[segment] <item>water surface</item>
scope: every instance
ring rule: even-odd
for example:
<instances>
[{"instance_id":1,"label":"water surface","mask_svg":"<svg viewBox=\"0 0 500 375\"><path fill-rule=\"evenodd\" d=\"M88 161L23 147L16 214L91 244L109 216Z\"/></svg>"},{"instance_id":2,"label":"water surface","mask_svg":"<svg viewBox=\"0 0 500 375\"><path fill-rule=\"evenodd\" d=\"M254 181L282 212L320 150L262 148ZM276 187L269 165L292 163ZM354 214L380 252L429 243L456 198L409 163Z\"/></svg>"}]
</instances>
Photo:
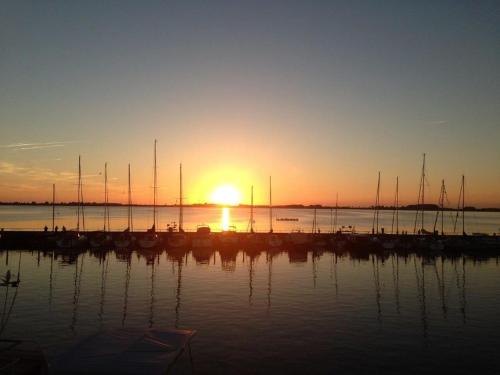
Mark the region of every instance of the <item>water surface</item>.
<instances>
[{"instance_id":1,"label":"water surface","mask_svg":"<svg viewBox=\"0 0 500 375\"><path fill-rule=\"evenodd\" d=\"M84 252L64 255L51 252L3 251L0 255L0 275L9 270L16 275L20 266L21 283L17 291L9 289L3 314L4 321L12 303L12 310L2 337L24 337L37 340L52 359L83 337L104 328L121 327L193 328L199 331L192 345L195 366L198 373L312 373L365 374L377 372L392 373L476 373L479 368L486 369L486 373L499 373L500 363L497 353L500 343L500 269L497 258L482 260L458 257L453 259L387 256L383 258L374 255L362 260L320 251L269 253L199 251L171 254L165 251L157 253ZM187 359L183 358L176 369L176 373L190 373Z\"/></svg>"},{"instance_id":2,"label":"water surface","mask_svg":"<svg viewBox=\"0 0 500 375\"><path fill-rule=\"evenodd\" d=\"M210 207L203 208L187 207L184 211L184 229L194 231L199 224L207 224L215 231L219 231L230 225L235 226L238 231L249 231L250 208L242 207L234 207L226 209L226 217L222 208ZM50 230L52 225L52 206L13 206L5 205L0 207L0 227L5 229L28 230L42 230L46 224ZM374 212L366 209L339 209L335 221L335 210L327 209L316 210L318 228L325 233L342 225L355 227L358 232L370 232L373 225ZM305 209L273 208L273 228L275 232L289 232L293 230L302 230L308 232L312 230L314 214L314 209ZM466 212L466 232L500 233L500 212ZM57 206L55 210L55 223L60 229L63 225L68 229L75 228L77 221L77 208L69 206ZM104 206L87 206L85 210L85 230L102 230L104 226ZM178 225L179 209L175 207L158 207L157 230L166 231L168 225ZM153 224L153 207L133 207L134 230L145 230ZM127 228L127 206L110 207L110 228L117 231ZM461 218L456 212L444 212L444 231L449 234L462 233ZM269 210L265 208L255 208L254 219L254 230L266 233L270 228L269 218ZM412 234L415 224L416 211L399 211L399 231L405 230ZM393 210L382 210L379 216L379 229L384 228L388 234L396 230L396 220L393 221ZM436 220L436 212L425 212L424 228L433 231ZM294 218L298 221L279 221L280 218ZM441 230L441 219L439 218L436 229Z\"/></svg>"}]
</instances>

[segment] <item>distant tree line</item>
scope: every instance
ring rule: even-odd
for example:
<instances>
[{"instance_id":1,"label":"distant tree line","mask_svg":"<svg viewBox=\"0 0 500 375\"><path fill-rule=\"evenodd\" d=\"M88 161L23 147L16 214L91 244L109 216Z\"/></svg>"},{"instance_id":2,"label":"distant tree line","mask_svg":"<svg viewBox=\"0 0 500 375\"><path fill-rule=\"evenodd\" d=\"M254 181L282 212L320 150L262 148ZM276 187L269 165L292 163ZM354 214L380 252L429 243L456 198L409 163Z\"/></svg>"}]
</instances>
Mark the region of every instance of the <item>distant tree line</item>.
<instances>
[{"instance_id":1,"label":"distant tree line","mask_svg":"<svg viewBox=\"0 0 500 375\"><path fill-rule=\"evenodd\" d=\"M273 208L312 209L332 209L336 206L327 206L318 204L314 205L294 204L290 204L286 205L274 205ZM426 211L436 211L441 209L437 204L427 204L423 205L411 204L412 205L401 206L397 208L400 210L412 210L423 209ZM23 202L16 201L12 202L0 202L0 205L20 205L25 206L27 205L42 206L52 205L52 202L47 201L43 202ZM384 206L382 205L377 207L373 206L369 206L365 207L361 206L338 206L337 209L373 209L377 208L380 210L394 210L396 206ZM485 212L500 212L500 208L478 208L471 206L467 206L463 209L466 211ZM184 207L197 207L206 208L223 206L221 205L206 203L197 203L193 204L184 204ZM55 205L60 206L77 206L79 202L56 202ZM103 202L86 202L83 206L102 206ZM117 203L111 203L110 201L109 206L127 206L127 204ZM149 207L153 205L149 204L133 204L133 206L142 207ZM161 207L178 207L178 204L168 205L170 204L157 205ZM443 211L457 211L457 208L444 207ZM264 208L269 207L266 205L254 205L255 208ZM241 204L236 207L251 207L247 204Z\"/></svg>"}]
</instances>

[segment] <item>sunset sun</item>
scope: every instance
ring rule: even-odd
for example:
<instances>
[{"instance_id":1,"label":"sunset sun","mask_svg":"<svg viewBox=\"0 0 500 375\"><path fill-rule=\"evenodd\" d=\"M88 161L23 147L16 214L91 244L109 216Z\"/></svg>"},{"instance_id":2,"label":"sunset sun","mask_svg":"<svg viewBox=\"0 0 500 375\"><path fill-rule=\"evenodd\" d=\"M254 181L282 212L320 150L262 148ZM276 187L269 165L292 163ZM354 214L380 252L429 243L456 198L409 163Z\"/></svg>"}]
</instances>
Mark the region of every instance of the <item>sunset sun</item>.
<instances>
[{"instance_id":1,"label":"sunset sun","mask_svg":"<svg viewBox=\"0 0 500 375\"><path fill-rule=\"evenodd\" d=\"M211 202L221 205L238 205L241 200L241 192L233 186L226 184L227 185L222 185L216 188L212 193L210 197Z\"/></svg>"}]
</instances>

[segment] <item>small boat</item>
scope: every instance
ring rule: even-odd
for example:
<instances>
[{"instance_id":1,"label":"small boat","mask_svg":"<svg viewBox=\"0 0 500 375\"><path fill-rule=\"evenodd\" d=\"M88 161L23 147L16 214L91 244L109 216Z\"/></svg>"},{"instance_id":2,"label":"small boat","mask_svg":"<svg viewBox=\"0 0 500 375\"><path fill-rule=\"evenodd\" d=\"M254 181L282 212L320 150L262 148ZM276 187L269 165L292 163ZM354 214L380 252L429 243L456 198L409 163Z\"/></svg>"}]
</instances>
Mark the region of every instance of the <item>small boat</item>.
<instances>
[{"instance_id":1,"label":"small boat","mask_svg":"<svg viewBox=\"0 0 500 375\"><path fill-rule=\"evenodd\" d=\"M397 244L397 240L393 239L385 239L381 240L381 245L383 249L387 250L391 250L395 248Z\"/></svg>"},{"instance_id":2,"label":"small boat","mask_svg":"<svg viewBox=\"0 0 500 375\"><path fill-rule=\"evenodd\" d=\"M68 249L82 247L86 244L88 238L84 235L76 232L61 232L61 236L56 240L56 244L59 248L64 249Z\"/></svg>"},{"instance_id":3,"label":"small boat","mask_svg":"<svg viewBox=\"0 0 500 375\"><path fill-rule=\"evenodd\" d=\"M310 241L310 235L299 230L296 230L291 232L288 237L290 243L294 245L305 245L309 243Z\"/></svg>"},{"instance_id":4,"label":"small boat","mask_svg":"<svg viewBox=\"0 0 500 375\"><path fill-rule=\"evenodd\" d=\"M345 250L355 232L355 227L350 225L346 226L342 225L338 230L331 238L331 242L334 247L334 249L338 251L342 251Z\"/></svg>"},{"instance_id":5,"label":"small boat","mask_svg":"<svg viewBox=\"0 0 500 375\"><path fill-rule=\"evenodd\" d=\"M130 247L135 241L135 237L131 235L130 231L133 230L133 216L132 207L131 184L131 173L130 164L128 164L128 213L127 211L128 217L128 227L113 240L114 246L119 249L126 249Z\"/></svg>"},{"instance_id":6,"label":"small boat","mask_svg":"<svg viewBox=\"0 0 500 375\"><path fill-rule=\"evenodd\" d=\"M445 247L443 241L439 239L433 239L429 241L428 248L433 251L440 251L444 250Z\"/></svg>"},{"instance_id":7,"label":"small boat","mask_svg":"<svg viewBox=\"0 0 500 375\"><path fill-rule=\"evenodd\" d=\"M157 212L156 204L157 200L157 141L155 138L154 143L154 166L153 197L153 224L151 228L147 230L147 233L137 240L139 245L142 249L150 249L154 248L158 246L160 242L158 235L156 232Z\"/></svg>"},{"instance_id":8,"label":"small boat","mask_svg":"<svg viewBox=\"0 0 500 375\"><path fill-rule=\"evenodd\" d=\"M89 242L91 247L94 248L98 248L109 247L113 242L113 240L111 236L105 232L91 232L93 233L89 233Z\"/></svg>"},{"instance_id":9,"label":"small boat","mask_svg":"<svg viewBox=\"0 0 500 375\"><path fill-rule=\"evenodd\" d=\"M59 248L64 249L68 249L80 247L86 245L87 241L87 237L80 233L80 215L83 229L85 232L85 217L84 212L83 191L81 162L81 158L79 155L78 160L78 173L77 194L78 198L77 209L77 221L76 230L67 231L63 225L63 230L56 240L56 244Z\"/></svg>"},{"instance_id":10,"label":"small boat","mask_svg":"<svg viewBox=\"0 0 500 375\"><path fill-rule=\"evenodd\" d=\"M227 229L229 230L222 231L219 238L221 246L222 245L229 246L233 246L238 244L238 237L236 232L236 228L235 226L231 226Z\"/></svg>"},{"instance_id":11,"label":"small boat","mask_svg":"<svg viewBox=\"0 0 500 375\"><path fill-rule=\"evenodd\" d=\"M179 167L179 220L178 232L174 232L175 228L175 224L169 227L169 232L167 239L168 246L171 248L186 248L189 244L189 240L187 236L184 232L183 225L183 189L182 168L182 164L180 164Z\"/></svg>"},{"instance_id":12,"label":"small boat","mask_svg":"<svg viewBox=\"0 0 500 375\"><path fill-rule=\"evenodd\" d=\"M116 248L120 249L124 249L128 248L132 245L135 240L135 237L131 235L131 234L128 227L127 229L118 235L118 237L114 238L113 243Z\"/></svg>"},{"instance_id":13,"label":"small boat","mask_svg":"<svg viewBox=\"0 0 500 375\"><path fill-rule=\"evenodd\" d=\"M186 234L182 232L172 232L174 233L169 233L168 236L167 242L169 247L172 248L182 248L187 247L189 243L188 238Z\"/></svg>"},{"instance_id":14,"label":"small boat","mask_svg":"<svg viewBox=\"0 0 500 375\"><path fill-rule=\"evenodd\" d=\"M155 227L153 224L152 228L149 229L146 234L139 238L138 241L139 246L143 249L151 249L156 247L159 245L160 241L158 234L155 231Z\"/></svg>"},{"instance_id":15,"label":"small boat","mask_svg":"<svg viewBox=\"0 0 500 375\"><path fill-rule=\"evenodd\" d=\"M195 248L211 248L212 246L211 231L209 226L202 224L204 225L199 225L197 228L196 234L193 236L192 241L192 247Z\"/></svg>"},{"instance_id":16,"label":"small boat","mask_svg":"<svg viewBox=\"0 0 500 375\"><path fill-rule=\"evenodd\" d=\"M327 240L323 237L321 237L317 235L313 235L312 244L314 247L318 248L322 248L327 246Z\"/></svg>"},{"instance_id":17,"label":"small boat","mask_svg":"<svg viewBox=\"0 0 500 375\"><path fill-rule=\"evenodd\" d=\"M192 365L191 351L189 347L192 337L196 334L196 330L180 330L151 328L146 330L130 328L104 330L83 339L74 346L54 360L51 367L51 373L58 374L168 374L183 353L189 354L189 361Z\"/></svg>"},{"instance_id":18,"label":"small boat","mask_svg":"<svg viewBox=\"0 0 500 375\"><path fill-rule=\"evenodd\" d=\"M266 235L266 243L269 247L274 248L278 248L282 246L283 245L283 241L281 237L279 235L272 233Z\"/></svg>"}]
</instances>

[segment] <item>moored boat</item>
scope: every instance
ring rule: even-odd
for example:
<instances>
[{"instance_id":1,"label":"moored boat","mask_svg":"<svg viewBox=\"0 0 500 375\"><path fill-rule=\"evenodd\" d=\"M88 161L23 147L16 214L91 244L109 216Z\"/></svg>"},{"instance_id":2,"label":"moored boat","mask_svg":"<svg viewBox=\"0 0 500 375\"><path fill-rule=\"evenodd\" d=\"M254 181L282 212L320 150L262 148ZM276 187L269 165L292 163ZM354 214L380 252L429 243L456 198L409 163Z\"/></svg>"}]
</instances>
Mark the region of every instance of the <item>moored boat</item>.
<instances>
[{"instance_id":1,"label":"moored boat","mask_svg":"<svg viewBox=\"0 0 500 375\"><path fill-rule=\"evenodd\" d=\"M211 231L210 227L207 225L202 224L197 227L197 230L192 239L192 244L191 244L193 248L211 248L213 244L212 245Z\"/></svg>"},{"instance_id":2,"label":"moored boat","mask_svg":"<svg viewBox=\"0 0 500 375\"><path fill-rule=\"evenodd\" d=\"M172 248L181 248L188 247L189 243L189 242L188 238L186 234L182 232L174 232L168 234L167 242L169 247Z\"/></svg>"},{"instance_id":3,"label":"moored boat","mask_svg":"<svg viewBox=\"0 0 500 375\"><path fill-rule=\"evenodd\" d=\"M230 226L228 229L221 232L219 237L219 241L222 246L233 246L237 245L239 241L235 226Z\"/></svg>"},{"instance_id":4,"label":"moored boat","mask_svg":"<svg viewBox=\"0 0 500 375\"><path fill-rule=\"evenodd\" d=\"M153 231L149 231L144 235L138 239L138 245L143 249L151 249L156 247L160 244L160 240L158 235L153 229Z\"/></svg>"}]
</instances>

